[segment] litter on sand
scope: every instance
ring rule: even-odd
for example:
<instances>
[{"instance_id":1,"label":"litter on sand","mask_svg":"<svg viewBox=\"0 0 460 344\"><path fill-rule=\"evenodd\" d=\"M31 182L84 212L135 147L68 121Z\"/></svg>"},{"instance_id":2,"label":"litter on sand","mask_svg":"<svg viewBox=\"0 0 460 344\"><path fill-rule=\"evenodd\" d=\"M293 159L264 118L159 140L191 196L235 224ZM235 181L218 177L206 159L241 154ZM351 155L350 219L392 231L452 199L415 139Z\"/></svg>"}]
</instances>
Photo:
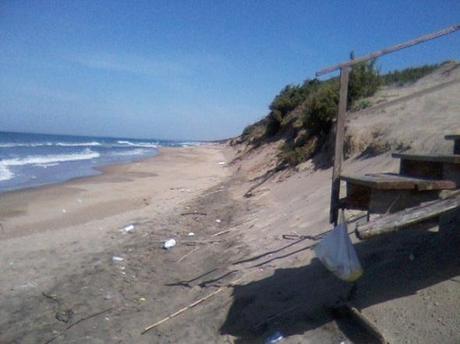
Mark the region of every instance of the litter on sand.
<instances>
[{"instance_id":1,"label":"litter on sand","mask_svg":"<svg viewBox=\"0 0 460 344\"><path fill-rule=\"evenodd\" d=\"M283 340L284 338L283 334L279 331L274 332L271 336L266 339L265 344L272 344L277 343Z\"/></svg>"},{"instance_id":2,"label":"litter on sand","mask_svg":"<svg viewBox=\"0 0 460 344\"><path fill-rule=\"evenodd\" d=\"M134 229L134 225L130 224L130 225L124 227L124 229L123 227L121 231L127 233L132 232Z\"/></svg>"},{"instance_id":3,"label":"litter on sand","mask_svg":"<svg viewBox=\"0 0 460 344\"><path fill-rule=\"evenodd\" d=\"M168 250L169 249L175 246L176 244L176 240L174 239L169 239L165 241L163 245L163 248Z\"/></svg>"},{"instance_id":4,"label":"litter on sand","mask_svg":"<svg viewBox=\"0 0 460 344\"><path fill-rule=\"evenodd\" d=\"M224 161L222 161L217 163L220 165L224 165L227 163Z\"/></svg>"},{"instance_id":5,"label":"litter on sand","mask_svg":"<svg viewBox=\"0 0 460 344\"><path fill-rule=\"evenodd\" d=\"M193 236L196 234L194 232L190 232L189 231L188 236Z\"/></svg>"},{"instance_id":6,"label":"litter on sand","mask_svg":"<svg viewBox=\"0 0 460 344\"><path fill-rule=\"evenodd\" d=\"M124 258L117 256L113 256L112 259L113 262L120 262L124 260Z\"/></svg>"},{"instance_id":7,"label":"litter on sand","mask_svg":"<svg viewBox=\"0 0 460 344\"><path fill-rule=\"evenodd\" d=\"M221 220L220 219L216 219L215 222L217 223L221 223Z\"/></svg>"},{"instance_id":8,"label":"litter on sand","mask_svg":"<svg viewBox=\"0 0 460 344\"><path fill-rule=\"evenodd\" d=\"M328 270L341 279L348 282L353 282L360 278L363 272L362 268L354 247L348 235L347 225L344 219L343 210L340 214L339 224L326 236L319 243L315 248L315 254Z\"/></svg>"}]
</instances>

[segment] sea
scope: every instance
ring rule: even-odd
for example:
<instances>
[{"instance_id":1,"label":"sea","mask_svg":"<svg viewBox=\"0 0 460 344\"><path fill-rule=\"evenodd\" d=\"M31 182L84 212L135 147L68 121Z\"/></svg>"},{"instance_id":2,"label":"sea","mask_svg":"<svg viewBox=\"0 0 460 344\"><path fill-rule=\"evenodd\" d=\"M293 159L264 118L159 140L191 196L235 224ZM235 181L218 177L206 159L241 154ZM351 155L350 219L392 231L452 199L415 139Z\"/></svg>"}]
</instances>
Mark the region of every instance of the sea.
<instances>
[{"instance_id":1,"label":"sea","mask_svg":"<svg viewBox=\"0 0 460 344\"><path fill-rule=\"evenodd\" d=\"M76 136L7 132L0 132L0 192L30 188L67 181L76 178L101 174L100 167L111 165L128 163L152 157L158 154L158 147L164 146L177 147L199 145L199 142L187 142L163 140L83 136Z\"/></svg>"}]
</instances>

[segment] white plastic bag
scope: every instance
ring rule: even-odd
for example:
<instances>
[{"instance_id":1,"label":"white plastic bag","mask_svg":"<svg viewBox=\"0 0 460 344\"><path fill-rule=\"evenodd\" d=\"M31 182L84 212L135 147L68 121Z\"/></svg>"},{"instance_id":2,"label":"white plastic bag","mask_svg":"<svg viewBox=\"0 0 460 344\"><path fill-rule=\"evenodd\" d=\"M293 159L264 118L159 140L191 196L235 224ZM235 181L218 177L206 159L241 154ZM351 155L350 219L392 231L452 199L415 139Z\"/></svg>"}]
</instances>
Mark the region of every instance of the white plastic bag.
<instances>
[{"instance_id":1,"label":"white plastic bag","mask_svg":"<svg viewBox=\"0 0 460 344\"><path fill-rule=\"evenodd\" d=\"M345 281L350 282L355 281L361 277L363 271L355 250L348 235L347 226L343 218L343 212L342 210L338 225L325 237L317 244L314 250L316 255L325 266L330 271L339 278Z\"/></svg>"}]
</instances>

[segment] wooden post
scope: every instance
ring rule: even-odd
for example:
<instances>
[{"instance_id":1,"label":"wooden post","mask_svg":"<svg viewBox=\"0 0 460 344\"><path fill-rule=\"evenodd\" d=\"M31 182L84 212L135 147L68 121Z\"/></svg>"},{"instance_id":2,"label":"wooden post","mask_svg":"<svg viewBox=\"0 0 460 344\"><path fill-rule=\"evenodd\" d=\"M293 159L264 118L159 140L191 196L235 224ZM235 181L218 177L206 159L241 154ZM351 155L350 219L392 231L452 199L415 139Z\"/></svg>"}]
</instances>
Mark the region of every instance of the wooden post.
<instances>
[{"instance_id":1,"label":"wooden post","mask_svg":"<svg viewBox=\"0 0 460 344\"><path fill-rule=\"evenodd\" d=\"M345 116L347 104L348 83L350 68L355 64L375 59L381 56L388 54L431 40L447 35L460 30L460 24L456 24L437 32L422 36L410 41L377 51L368 55L350 60L324 69L316 73L317 77L327 74L340 69L341 73L340 82L340 96L338 114L336 125L335 155L332 182L331 197L330 220L331 223L337 224L340 192L340 176L343 157L344 126L345 122ZM457 152L460 148L456 148Z\"/></svg>"},{"instance_id":2,"label":"wooden post","mask_svg":"<svg viewBox=\"0 0 460 344\"><path fill-rule=\"evenodd\" d=\"M331 197L330 220L331 223L337 224L339 206L340 190L340 177L343 159L343 147L344 137L345 121L347 106L348 88L350 68L348 65L340 69L341 72L340 77L340 94L338 109L338 114L336 124L336 132L335 151L333 172L331 190Z\"/></svg>"}]
</instances>

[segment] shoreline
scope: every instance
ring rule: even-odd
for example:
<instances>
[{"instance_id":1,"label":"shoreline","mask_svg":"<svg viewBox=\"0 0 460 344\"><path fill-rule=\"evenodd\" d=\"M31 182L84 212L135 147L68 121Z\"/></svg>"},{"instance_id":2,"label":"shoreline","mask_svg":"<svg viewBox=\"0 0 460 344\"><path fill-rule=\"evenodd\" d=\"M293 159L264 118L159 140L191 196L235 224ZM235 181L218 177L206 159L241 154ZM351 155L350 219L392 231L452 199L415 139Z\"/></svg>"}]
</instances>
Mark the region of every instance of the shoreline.
<instances>
[{"instance_id":1,"label":"shoreline","mask_svg":"<svg viewBox=\"0 0 460 344\"><path fill-rule=\"evenodd\" d=\"M32 191L45 190L48 188L57 186L64 185L82 180L84 182L88 179L100 177L111 173L116 172L118 167L128 166L134 164L148 162L152 161L158 157L163 153L170 151L168 150L185 149L192 149L199 146L186 146L184 147L159 147L155 149L159 152L155 156L151 156L143 158L136 160L124 162L119 162L111 164L104 165L92 168L92 170L97 172L97 174L86 175L74 177L63 181L58 181L41 185L24 187L24 188L2 191L0 191L0 198L5 195L11 194L19 192L27 192ZM219 144L212 143L208 144L201 144L200 147L207 147L219 145Z\"/></svg>"},{"instance_id":2,"label":"shoreline","mask_svg":"<svg viewBox=\"0 0 460 344\"><path fill-rule=\"evenodd\" d=\"M106 173L107 169L110 167L127 165L145 161L156 157L161 154L161 150L164 148L186 148L184 147L159 147L154 149L156 149L158 153L156 155L125 162L118 162L111 164L107 164L95 167L91 167L91 171L95 171L93 174L89 174L73 177L63 181L52 182L34 186L27 186L22 188L0 191L0 197L5 194L24 191L33 190L54 186L61 185L78 180L88 178L97 177Z\"/></svg>"},{"instance_id":3,"label":"shoreline","mask_svg":"<svg viewBox=\"0 0 460 344\"><path fill-rule=\"evenodd\" d=\"M18 218L30 218L33 214L27 215L24 210L30 212L30 208L35 208L37 213L33 222L36 228L48 227L53 229L87 222L82 218L70 222L62 221L62 217L71 216L71 208L74 212L84 207L86 202L82 198L89 199L92 206L100 208L100 203L116 203L116 199L121 201L119 205L112 204L112 209L103 209L102 214L112 215L145 205L148 195L144 192L142 197L133 195L137 202L124 201L124 191L107 195L110 186L118 184L141 184L145 182L161 183L161 177L158 181L158 175L149 171L166 166L165 161L171 163L171 159L188 153L193 155L195 151L220 150L224 147L210 145L204 146L196 147L161 147L156 156L132 162L102 166L96 169L101 173L96 175L76 177L66 181L16 190L7 191L0 193L0 223L2 227L0 234L0 240L18 235L10 232L7 228L16 227L15 233L24 230L29 234L32 221L20 222ZM56 207L61 207L61 214L57 213L46 217L46 222L41 215L48 212L44 208L51 202ZM100 186L98 192L106 193L106 197L99 197L94 189ZM67 203L59 204L59 201L53 203L52 199L66 199ZM69 205L69 198L76 198L78 203ZM90 219L97 219L98 214L91 214ZM89 191L90 195L84 196L84 190ZM45 202L40 206L39 202Z\"/></svg>"}]
</instances>

